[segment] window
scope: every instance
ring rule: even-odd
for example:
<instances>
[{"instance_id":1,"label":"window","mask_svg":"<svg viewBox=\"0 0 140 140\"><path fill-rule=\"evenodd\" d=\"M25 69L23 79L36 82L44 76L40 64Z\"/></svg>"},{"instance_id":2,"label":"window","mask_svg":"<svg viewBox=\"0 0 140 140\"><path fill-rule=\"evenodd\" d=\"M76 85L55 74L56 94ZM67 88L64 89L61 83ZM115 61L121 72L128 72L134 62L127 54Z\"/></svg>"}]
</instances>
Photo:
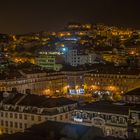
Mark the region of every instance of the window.
<instances>
[{"instance_id":1,"label":"window","mask_svg":"<svg viewBox=\"0 0 140 140\"><path fill-rule=\"evenodd\" d=\"M5 125L4 124L2 119L1 122L1 126Z\"/></svg>"},{"instance_id":2,"label":"window","mask_svg":"<svg viewBox=\"0 0 140 140\"><path fill-rule=\"evenodd\" d=\"M34 120L34 116L32 114L31 119L33 122Z\"/></svg>"},{"instance_id":3,"label":"window","mask_svg":"<svg viewBox=\"0 0 140 140\"><path fill-rule=\"evenodd\" d=\"M25 130L27 128L27 124L25 122L24 126Z\"/></svg>"},{"instance_id":4,"label":"window","mask_svg":"<svg viewBox=\"0 0 140 140\"><path fill-rule=\"evenodd\" d=\"M24 115L24 119L27 120L27 115Z\"/></svg>"},{"instance_id":5,"label":"window","mask_svg":"<svg viewBox=\"0 0 140 140\"><path fill-rule=\"evenodd\" d=\"M10 122L10 127L13 127L13 122Z\"/></svg>"},{"instance_id":6,"label":"window","mask_svg":"<svg viewBox=\"0 0 140 140\"><path fill-rule=\"evenodd\" d=\"M41 116L38 116L38 121L41 121Z\"/></svg>"},{"instance_id":7,"label":"window","mask_svg":"<svg viewBox=\"0 0 140 140\"><path fill-rule=\"evenodd\" d=\"M8 113L6 111L5 113L5 117L7 118L8 117Z\"/></svg>"},{"instance_id":8,"label":"window","mask_svg":"<svg viewBox=\"0 0 140 140\"><path fill-rule=\"evenodd\" d=\"M15 113L15 118L17 118L17 113Z\"/></svg>"},{"instance_id":9,"label":"window","mask_svg":"<svg viewBox=\"0 0 140 140\"><path fill-rule=\"evenodd\" d=\"M68 114L65 114L65 118L68 119Z\"/></svg>"},{"instance_id":10,"label":"window","mask_svg":"<svg viewBox=\"0 0 140 140\"><path fill-rule=\"evenodd\" d=\"M112 122L112 123L116 123L117 122L117 118L114 116L111 118Z\"/></svg>"},{"instance_id":11,"label":"window","mask_svg":"<svg viewBox=\"0 0 140 140\"><path fill-rule=\"evenodd\" d=\"M19 127L22 128L22 123L21 124L20 122Z\"/></svg>"},{"instance_id":12,"label":"window","mask_svg":"<svg viewBox=\"0 0 140 140\"><path fill-rule=\"evenodd\" d=\"M124 118L120 117L122 118L119 118L119 122L120 124L124 124L125 122L124 123Z\"/></svg>"},{"instance_id":13,"label":"window","mask_svg":"<svg viewBox=\"0 0 140 140\"><path fill-rule=\"evenodd\" d=\"M19 114L19 119L22 119L22 114Z\"/></svg>"},{"instance_id":14,"label":"window","mask_svg":"<svg viewBox=\"0 0 140 140\"><path fill-rule=\"evenodd\" d=\"M63 116L61 114L60 116L60 120L62 120Z\"/></svg>"},{"instance_id":15,"label":"window","mask_svg":"<svg viewBox=\"0 0 140 140\"><path fill-rule=\"evenodd\" d=\"M10 113L10 118L14 117L13 116L13 113Z\"/></svg>"},{"instance_id":16,"label":"window","mask_svg":"<svg viewBox=\"0 0 140 140\"><path fill-rule=\"evenodd\" d=\"M15 122L15 128L18 128L18 124L19 123Z\"/></svg>"},{"instance_id":17,"label":"window","mask_svg":"<svg viewBox=\"0 0 140 140\"><path fill-rule=\"evenodd\" d=\"M120 129L119 134L119 136L123 136L123 133Z\"/></svg>"},{"instance_id":18,"label":"window","mask_svg":"<svg viewBox=\"0 0 140 140\"><path fill-rule=\"evenodd\" d=\"M1 112L1 117L3 117L3 112Z\"/></svg>"},{"instance_id":19,"label":"window","mask_svg":"<svg viewBox=\"0 0 140 140\"><path fill-rule=\"evenodd\" d=\"M108 115L105 116L106 120L110 120L110 116Z\"/></svg>"},{"instance_id":20,"label":"window","mask_svg":"<svg viewBox=\"0 0 140 140\"><path fill-rule=\"evenodd\" d=\"M133 112L132 111L131 116L133 119L138 120L139 116L138 113Z\"/></svg>"},{"instance_id":21,"label":"window","mask_svg":"<svg viewBox=\"0 0 140 140\"><path fill-rule=\"evenodd\" d=\"M116 133L115 129L112 129L112 135L115 135Z\"/></svg>"},{"instance_id":22,"label":"window","mask_svg":"<svg viewBox=\"0 0 140 140\"><path fill-rule=\"evenodd\" d=\"M8 121L5 121L5 124L7 128L8 126Z\"/></svg>"},{"instance_id":23,"label":"window","mask_svg":"<svg viewBox=\"0 0 140 140\"><path fill-rule=\"evenodd\" d=\"M8 129L6 127L5 132L8 133Z\"/></svg>"}]
</instances>

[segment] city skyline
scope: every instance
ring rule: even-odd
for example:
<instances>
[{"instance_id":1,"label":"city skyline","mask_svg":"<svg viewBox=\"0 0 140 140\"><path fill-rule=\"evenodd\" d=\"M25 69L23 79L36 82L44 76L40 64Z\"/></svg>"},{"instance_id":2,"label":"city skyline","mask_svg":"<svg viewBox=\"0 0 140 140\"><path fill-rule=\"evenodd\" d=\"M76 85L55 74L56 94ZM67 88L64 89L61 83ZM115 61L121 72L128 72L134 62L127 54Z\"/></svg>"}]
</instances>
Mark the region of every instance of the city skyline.
<instances>
[{"instance_id":1,"label":"city skyline","mask_svg":"<svg viewBox=\"0 0 140 140\"><path fill-rule=\"evenodd\" d=\"M0 140L23 140L27 139L46 140L95 140L99 139L110 140L140 140L140 20L139 15L140 11L139 6L139 0L61 0L57 1L53 0L3 0L0 5L0 99Z\"/></svg>"},{"instance_id":2,"label":"city skyline","mask_svg":"<svg viewBox=\"0 0 140 140\"><path fill-rule=\"evenodd\" d=\"M96 24L97 23L103 23L116 26L129 27L140 29L140 22L139 15L140 11L138 7L139 5L139 1L137 0L132 1L128 0L122 0L124 1L118 0L117 1L111 0L106 1L100 0L96 0L80 1L80 0L67 2L63 0L57 1L44 0L40 1L32 1L34 0L26 1L28 0L20 1L15 0L10 2L6 1L1 2L0 9L0 18L2 19L0 25L0 32L3 33L12 33L16 34L32 32L45 31L53 31L57 30L62 29L63 26L70 21Z\"/></svg>"}]
</instances>

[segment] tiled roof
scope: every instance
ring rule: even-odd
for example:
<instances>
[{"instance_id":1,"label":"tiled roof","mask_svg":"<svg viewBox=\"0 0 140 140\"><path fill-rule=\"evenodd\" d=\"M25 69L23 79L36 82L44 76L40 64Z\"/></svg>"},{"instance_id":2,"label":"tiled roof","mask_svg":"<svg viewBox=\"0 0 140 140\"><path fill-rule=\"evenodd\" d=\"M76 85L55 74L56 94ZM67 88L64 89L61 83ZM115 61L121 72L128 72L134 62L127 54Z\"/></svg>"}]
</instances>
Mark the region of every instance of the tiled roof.
<instances>
[{"instance_id":1,"label":"tiled roof","mask_svg":"<svg viewBox=\"0 0 140 140\"><path fill-rule=\"evenodd\" d=\"M102 101L96 101L98 102L91 103L84 106L80 106L79 109L80 110L84 110L96 112L110 113L115 114L128 115L129 113L129 106L121 105L117 105L112 103L114 102Z\"/></svg>"},{"instance_id":2,"label":"tiled roof","mask_svg":"<svg viewBox=\"0 0 140 140\"><path fill-rule=\"evenodd\" d=\"M136 89L130 91L124 94L126 95L123 96L130 95L136 95L140 96L140 88L136 88Z\"/></svg>"}]
</instances>

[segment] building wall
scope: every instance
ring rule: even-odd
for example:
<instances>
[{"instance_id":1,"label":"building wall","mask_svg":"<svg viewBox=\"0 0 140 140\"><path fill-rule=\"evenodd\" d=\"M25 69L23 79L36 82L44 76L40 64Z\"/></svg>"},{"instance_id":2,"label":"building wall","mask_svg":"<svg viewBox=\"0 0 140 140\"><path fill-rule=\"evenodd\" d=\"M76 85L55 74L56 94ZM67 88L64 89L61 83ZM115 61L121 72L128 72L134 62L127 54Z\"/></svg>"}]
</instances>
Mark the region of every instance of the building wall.
<instances>
[{"instance_id":1,"label":"building wall","mask_svg":"<svg viewBox=\"0 0 140 140\"><path fill-rule=\"evenodd\" d=\"M127 75L121 74L110 74L94 73L90 73L85 75L84 83L86 86L86 88L87 92L91 93L98 90L107 90L107 91L123 93L136 88L139 87L140 84L139 75L131 75L125 74Z\"/></svg>"},{"instance_id":2,"label":"building wall","mask_svg":"<svg viewBox=\"0 0 140 140\"><path fill-rule=\"evenodd\" d=\"M18 92L25 93L26 93L26 89L30 89L31 91L31 93L38 94L55 94L58 90L60 94L64 92L64 88L67 84L67 80L64 74L57 72L59 73L55 72L57 73L52 73L32 74L24 74L24 76L25 77L21 78L6 80L1 80L0 83L0 91L11 91L13 87L14 88L17 88ZM47 91L46 90L50 91L47 93L46 93Z\"/></svg>"},{"instance_id":3,"label":"building wall","mask_svg":"<svg viewBox=\"0 0 140 140\"><path fill-rule=\"evenodd\" d=\"M77 85L79 89L80 88L83 88L84 82L84 73L86 73L86 71L66 71L64 72L67 77L67 82L69 86L69 89L75 89Z\"/></svg>"},{"instance_id":4,"label":"building wall","mask_svg":"<svg viewBox=\"0 0 140 140\"><path fill-rule=\"evenodd\" d=\"M56 55L48 54L44 55L46 54L42 55L41 55L36 58L36 64L44 68L52 70L59 71L61 68L62 70L62 66L61 62L58 63L57 61L59 60L56 60L60 58Z\"/></svg>"},{"instance_id":5,"label":"building wall","mask_svg":"<svg viewBox=\"0 0 140 140\"><path fill-rule=\"evenodd\" d=\"M79 51L75 49L73 50L69 50L66 55L65 60L65 62L73 66L81 65L88 64L93 64L96 58L96 54L85 54L81 52L77 52Z\"/></svg>"},{"instance_id":6,"label":"building wall","mask_svg":"<svg viewBox=\"0 0 140 140\"><path fill-rule=\"evenodd\" d=\"M128 115L114 114L109 113L95 112L93 111L75 110L72 115L72 120L76 123L77 123L89 126L93 126L101 128L103 131L105 136L112 136L117 137L124 138L128 137L127 127L128 123Z\"/></svg>"},{"instance_id":7,"label":"building wall","mask_svg":"<svg viewBox=\"0 0 140 140\"><path fill-rule=\"evenodd\" d=\"M125 95L123 98L123 100L124 102L136 104L140 104L140 96L138 95Z\"/></svg>"},{"instance_id":8,"label":"building wall","mask_svg":"<svg viewBox=\"0 0 140 140\"><path fill-rule=\"evenodd\" d=\"M71 116L71 113L73 109L78 105L76 104L69 104L71 105L67 105L58 107L50 108L46 108L28 107L28 108L25 112L26 106L15 106L5 105L1 105L0 110L0 132L3 133L7 133L9 134L17 132L24 132L25 129L30 127L33 125L41 123L46 121L49 120L66 122L70 120ZM48 109L48 113L43 113L44 110ZM34 111L33 113L32 109L37 109L37 111ZM13 108L12 109L12 110L9 109Z\"/></svg>"}]
</instances>

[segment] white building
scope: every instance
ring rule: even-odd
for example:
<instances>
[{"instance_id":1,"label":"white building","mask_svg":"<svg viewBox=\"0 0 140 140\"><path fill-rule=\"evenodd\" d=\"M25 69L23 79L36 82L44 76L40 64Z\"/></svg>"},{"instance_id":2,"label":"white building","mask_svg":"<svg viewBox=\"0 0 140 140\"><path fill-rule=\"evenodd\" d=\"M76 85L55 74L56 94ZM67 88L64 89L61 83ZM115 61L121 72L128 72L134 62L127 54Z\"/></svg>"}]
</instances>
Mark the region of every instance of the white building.
<instances>
[{"instance_id":1,"label":"white building","mask_svg":"<svg viewBox=\"0 0 140 140\"><path fill-rule=\"evenodd\" d=\"M67 54L66 52L65 62L73 66L81 65L88 64L94 64L95 62L95 60L97 56L96 54L92 53L87 54L83 52L76 49L71 49L73 50L68 50Z\"/></svg>"},{"instance_id":2,"label":"white building","mask_svg":"<svg viewBox=\"0 0 140 140\"><path fill-rule=\"evenodd\" d=\"M96 101L98 102L91 103L81 107L73 111L72 118L74 122L80 124L88 126L94 126L100 128L101 128L104 133L105 136L111 136L124 139L129 138L139 137L139 131L140 121L139 114L140 116L140 111L139 107L134 107L123 104L116 103L104 101ZM131 109L132 107L134 110L134 111Z\"/></svg>"},{"instance_id":3,"label":"white building","mask_svg":"<svg viewBox=\"0 0 140 140\"><path fill-rule=\"evenodd\" d=\"M17 132L22 132L27 128L31 127L32 125L41 123L42 122L49 120L64 122L69 120L71 112L77 107L77 103L74 101L70 100L66 98L47 98L44 96L40 96L32 94L25 94L15 93L15 92L8 94L10 93L4 92L6 93L0 94L0 133L7 133L9 134Z\"/></svg>"}]
</instances>

